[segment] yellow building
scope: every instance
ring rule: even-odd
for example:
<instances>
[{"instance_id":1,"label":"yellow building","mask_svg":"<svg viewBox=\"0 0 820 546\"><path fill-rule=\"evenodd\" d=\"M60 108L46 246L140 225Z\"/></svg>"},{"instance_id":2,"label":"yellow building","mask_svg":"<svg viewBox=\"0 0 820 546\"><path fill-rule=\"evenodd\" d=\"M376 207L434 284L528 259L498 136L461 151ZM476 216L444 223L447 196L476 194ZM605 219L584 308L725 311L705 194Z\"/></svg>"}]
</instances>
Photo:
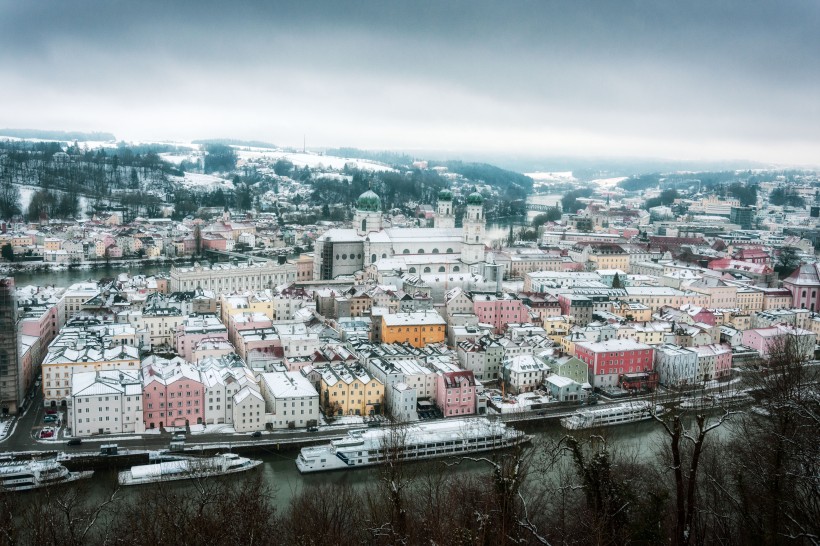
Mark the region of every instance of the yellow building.
<instances>
[{"instance_id":1,"label":"yellow building","mask_svg":"<svg viewBox=\"0 0 820 546\"><path fill-rule=\"evenodd\" d=\"M56 251L61 250L62 240L58 238L44 238L44 249L48 251Z\"/></svg>"},{"instance_id":2,"label":"yellow building","mask_svg":"<svg viewBox=\"0 0 820 546\"><path fill-rule=\"evenodd\" d=\"M621 301L615 301L613 304L612 312L617 315L623 317L628 320L639 322L644 322L652 320L652 310L647 306L639 302Z\"/></svg>"},{"instance_id":3,"label":"yellow building","mask_svg":"<svg viewBox=\"0 0 820 546\"><path fill-rule=\"evenodd\" d=\"M785 289L779 288L781 289L764 289L764 297L763 310L784 309L791 308L793 300L791 292Z\"/></svg>"},{"instance_id":4,"label":"yellow building","mask_svg":"<svg viewBox=\"0 0 820 546\"><path fill-rule=\"evenodd\" d=\"M139 349L131 345L117 344L79 328L70 328L64 330L50 345L46 356L42 364L42 389L44 396L44 402L48 405L61 405L67 403L71 393L71 378L74 373L95 371L124 370L140 370Z\"/></svg>"},{"instance_id":5,"label":"yellow building","mask_svg":"<svg viewBox=\"0 0 820 546\"><path fill-rule=\"evenodd\" d=\"M764 300L763 292L751 287L745 287L737 289L737 307L745 311L755 312L763 310Z\"/></svg>"},{"instance_id":6,"label":"yellow building","mask_svg":"<svg viewBox=\"0 0 820 546\"><path fill-rule=\"evenodd\" d=\"M342 364L320 368L321 380L321 398L323 407L330 412L342 415L369 415L381 412L384 394L384 386L382 382L368 374L364 368L358 365L350 366Z\"/></svg>"},{"instance_id":7,"label":"yellow building","mask_svg":"<svg viewBox=\"0 0 820 546\"><path fill-rule=\"evenodd\" d=\"M265 291L258 291L256 292L248 292L241 294L221 294L219 298L220 312L220 316L221 320L224 324L228 324L228 317L235 314L244 313L259 313L263 314L274 321L274 304L273 299L269 293Z\"/></svg>"},{"instance_id":8,"label":"yellow building","mask_svg":"<svg viewBox=\"0 0 820 546\"><path fill-rule=\"evenodd\" d=\"M382 316L381 340L385 343L408 343L415 347L423 347L430 343L439 343L445 341L445 321L436 311L422 311L418 312L388 314Z\"/></svg>"},{"instance_id":9,"label":"yellow building","mask_svg":"<svg viewBox=\"0 0 820 546\"><path fill-rule=\"evenodd\" d=\"M572 318L568 316L563 315L555 317L548 317L543 320L543 327L547 337L551 339L555 344L560 344L562 339L569 334L569 331L572 325Z\"/></svg>"},{"instance_id":10,"label":"yellow building","mask_svg":"<svg viewBox=\"0 0 820 546\"><path fill-rule=\"evenodd\" d=\"M619 339L629 339L641 343L649 345L658 345L665 342L665 337L672 332L671 322L652 321L643 323L632 323L621 325L618 329L616 337Z\"/></svg>"}]
</instances>

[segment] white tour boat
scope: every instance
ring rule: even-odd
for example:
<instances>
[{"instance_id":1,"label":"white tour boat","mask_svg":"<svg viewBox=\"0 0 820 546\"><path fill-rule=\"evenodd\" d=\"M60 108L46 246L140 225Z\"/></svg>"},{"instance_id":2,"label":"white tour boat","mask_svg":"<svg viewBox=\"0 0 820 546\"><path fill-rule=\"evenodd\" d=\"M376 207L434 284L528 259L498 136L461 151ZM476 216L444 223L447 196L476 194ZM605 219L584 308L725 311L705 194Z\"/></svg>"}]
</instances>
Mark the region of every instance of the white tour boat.
<instances>
[{"instance_id":1,"label":"white tour boat","mask_svg":"<svg viewBox=\"0 0 820 546\"><path fill-rule=\"evenodd\" d=\"M260 465L262 461L245 458L235 454L220 454L213 457L203 458L192 458L135 466L128 470L119 472L119 484L124 485L136 485L217 476L247 471Z\"/></svg>"},{"instance_id":2,"label":"white tour boat","mask_svg":"<svg viewBox=\"0 0 820 546\"><path fill-rule=\"evenodd\" d=\"M665 411L663 407L647 401L635 401L598 407L591 409L582 409L570 416L562 418L560 422L566 429L575 430L630 423L651 419L654 414L661 414Z\"/></svg>"},{"instance_id":3,"label":"white tour boat","mask_svg":"<svg viewBox=\"0 0 820 546\"><path fill-rule=\"evenodd\" d=\"M35 489L48 486L76 481L81 479L90 478L94 471L72 472L54 459L47 460L13 461L0 463L0 490L9 491L19 491Z\"/></svg>"},{"instance_id":4,"label":"white tour boat","mask_svg":"<svg viewBox=\"0 0 820 546\"><path fill-rule=\"evenodd\" d=\"M386 459L419 460L455 456L510 447L530 441L529 436L502 423L481 418L477 419L453 419L407 425L390 426L381 428L351 430L345 438L334 440L327 445L302 448L296 462L298 469L303 473L361 467L383 463Z\"/></svg>"}]
</instances>

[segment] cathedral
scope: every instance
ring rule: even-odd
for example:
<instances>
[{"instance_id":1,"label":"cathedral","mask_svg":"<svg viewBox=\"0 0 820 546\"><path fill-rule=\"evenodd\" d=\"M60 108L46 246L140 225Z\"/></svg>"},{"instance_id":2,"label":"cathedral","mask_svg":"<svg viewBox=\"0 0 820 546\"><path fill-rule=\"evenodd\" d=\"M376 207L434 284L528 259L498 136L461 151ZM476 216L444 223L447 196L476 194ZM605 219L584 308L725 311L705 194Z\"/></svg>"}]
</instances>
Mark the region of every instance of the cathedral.
<instances>
[{"instance_id":1,"label":"cathedral","mask_svg":"<svg viewBox=\"0 0 820 546\"><path fill-rule=\"evenodd\" d=\"M327 280L349 275L369 268L378 270L391 269L421 276L427 274L483 273L485 258L485 246L484 239L485 221L482 196L478 193L469 194L462 228L456 228L452 193L448 190L443 190L439 193L434 228L383 228L383 221L381 200L375 192L368 190L357 199L352 229L331 229L318 238L315 245L314 280Z\"/></svg>"}]
</instances>

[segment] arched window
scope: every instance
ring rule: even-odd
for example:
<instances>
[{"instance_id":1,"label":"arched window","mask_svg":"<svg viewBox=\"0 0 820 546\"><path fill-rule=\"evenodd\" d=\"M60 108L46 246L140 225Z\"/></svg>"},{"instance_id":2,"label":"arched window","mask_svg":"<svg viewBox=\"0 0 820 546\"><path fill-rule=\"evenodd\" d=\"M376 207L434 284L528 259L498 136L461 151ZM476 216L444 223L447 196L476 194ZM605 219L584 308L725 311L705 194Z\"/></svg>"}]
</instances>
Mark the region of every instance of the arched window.
<instances>
[{"instance_id":1,"label":"arched window","mask_svg":"<svg viewBox=\"0 0 820 546\"><path fill-rule=\"evenodd\" d=\"M363 219L361 223L361 231L367 231L367 223L366 219Z\"/></svg>"},{"instance_id":2,"label":"arched window","mask_svg":"<svg viewBox=\"0 0 820 546\"><path fill-rule=\"evenodd\" d=\"M431 271L430 267L425 267L424 269L424 273L430 273Z\"/></svg>"},{"instance_id":3,"label":"arched window","mask_svg":"<svg viewBox=\"0 0 820 546\"><path fill-rule=\"evenodd\" d=\"M418 252L418 254L423 254L425 253L424 249L419 249Z\"/></svg>"},{"instance_id":4,"label":"arched window","mask_svg":"<svg viewBox=\"0 0 820 546\"><path fill-rule=\"evenodd\" d=\"M460 271L460 267L458 266L454 266L453 268L453 272L458 272Z\"/></svg>"},{"instance_id":5,"label":"arched window","mask_svg":"<svg viewBox=\"0 0 820 546\"><path fill-rule=\"evenodd\" d=\"M371 263L375 263L377 259L377 255L376 254L372 254L371 257Z\"/></svg>"},{"instance_id":6,"label":"arched window","mask_svg":"<svg viewBox=\"0 0 820 546\"><path fill-rule=\"evenodd\" d=\"M438 270L440 272L445 272L445 268L444 266L440 266Z\"/></svg>"},{"instance_id":7,"label":"arched window","mask_svg":"<svg viewBox=\"0 0 820 546\"><path fill-rule=\"evenodd\" d=\"M452 248L447 248L446 253L448 254L452 254L454 252Z\"/></svg>"},{"instance_id":8,"label":"arched window","mask_svg":"<svg viewBox=\"0 0 820 546\"><path fill-rule=\"evenodd\" d=\"M382 256L383 259L386 259L387 257L386 253L383 253Z\"/></svg>"},{"instance_id":9,"label":"arched window","mask_svg":"<svg viewBox=\"0 0 820 546\"><path fill-rule=\"evenodd\" d=\"M409 272L412 273L416 273L417 271L415 267L411 267L410 269L409 267Z\"/></svg>"},{"instance_id":10,"label":"arched window","mask_svg":"<svg viewBox=\"0 0 820 546\"><path fill-rule=\"evenodd\" d=\"M410 253L409 249L404 249L403 252L403 254L408 254Z\"/></svg>"},{"instance_id":11,"label":"arched window","mask_svg":"<svg viewBox=\"0 0 820 546\"><path fill-rule=\"evenodd\" d=\"M439 254L439 250L436 248L435 247L432 251L432 254Z\"/></svg>"}]
</instances>

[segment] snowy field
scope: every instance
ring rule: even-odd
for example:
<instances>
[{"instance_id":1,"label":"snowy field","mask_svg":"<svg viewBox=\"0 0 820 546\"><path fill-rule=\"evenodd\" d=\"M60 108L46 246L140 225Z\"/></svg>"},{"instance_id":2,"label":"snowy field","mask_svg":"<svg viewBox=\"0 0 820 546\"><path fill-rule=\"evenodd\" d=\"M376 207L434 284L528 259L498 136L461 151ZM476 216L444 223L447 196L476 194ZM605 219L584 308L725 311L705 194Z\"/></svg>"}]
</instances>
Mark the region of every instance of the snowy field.
<instances>
[{"instance_id":1,"label":"snowy field","mask_svg":"<svg viewBox=\"0 0 820 546\"><path fill-rule=\"evenodd\" d=\"M256 148L241 148L236 149L240 160L248 162L263 160L275 161L279 159L286 159L299 168L307 166L313 169L327 169L342 170L348 163L361 170L378 171L395 171L391 167L375 162L358 159L351 159L306 152L288 152L281 150L275 150Z\"/></svg>"},{"instance_id":2,"label":"snowy field","mask_svg":"<svg viewBox=\"0 0 820 546\"><path fill-rule=\"evenodd\" d=\"M21 209L25 215L28 210L28 208L34 193L42 188L26 185L18 185L20 196ZM79 216L82 218L89 218L92 216L86 212L89 210L89 201L87 197L81 195L78 199L79 201Z\"/></svg>"},{"instance_id":3,"label":"snowy field","mask_svg":"<svg viewBox=\"0 0 820 546\"><path fill-rule=\"evenodd\" d=\"M183 185L190 188L214 190L218 188L227 189L233 189L233 185L231 181L213 175L196 173L185 172L183 177L172 177L173 180Z\"/></svg>"},{"instance_id":4,"label":"snowy field","mask_svg":"<svg viewBox=\"0 0 820 546\"><path fill-rule=\"evenodd\" d=\"M566 182L575 181L572 171L556 172L539 172L523 173L537 182Z\"/></svg>"},{"instance_id":5,"label":"snowy field","mask_svg":"<svg viewBox=\"0 0 820 546\"><path fill-rule=\"evenodd\" d=\"M614 178L599 179L591 180L590 183L594 184L600 188L612 188L622 181L630 177L612 177Z\"/></svg>"}]
</instances>

